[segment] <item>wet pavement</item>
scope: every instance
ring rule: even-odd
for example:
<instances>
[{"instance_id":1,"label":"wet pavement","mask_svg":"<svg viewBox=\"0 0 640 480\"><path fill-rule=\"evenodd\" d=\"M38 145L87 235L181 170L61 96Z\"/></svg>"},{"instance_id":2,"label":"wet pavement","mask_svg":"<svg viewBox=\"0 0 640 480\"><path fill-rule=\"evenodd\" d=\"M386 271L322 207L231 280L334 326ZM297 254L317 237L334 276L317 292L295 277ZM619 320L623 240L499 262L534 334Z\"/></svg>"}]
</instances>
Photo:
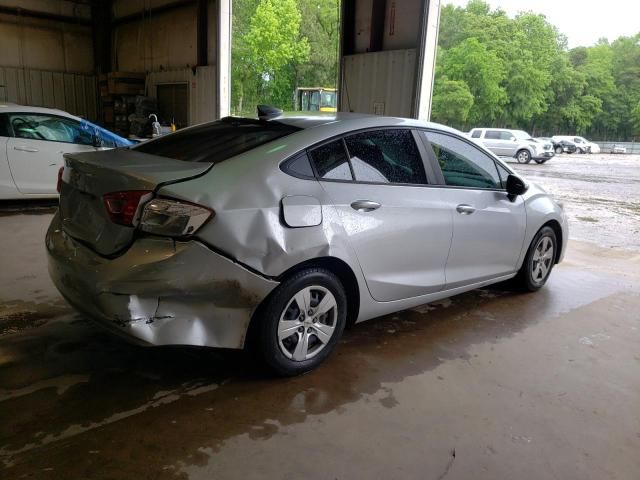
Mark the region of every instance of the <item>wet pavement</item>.
<instances>
[{"instance_id":1,"label":"wet pavement","mask_svg":"<svg viewBox=\"0 0 640 480\"><path fill-rule=\"evenodd\" d=\"M287 380L261 377L241 353L184 348L143 348L130 345L101 331L64 304L48 279L42 238L52 215L45 205L26 213L0 205L1 264L0 289L0 479L114 479L321 478L494 479L499 478L634 479L640 476L640 255L631 207L639 201L638 171L624 164L599 165L597 158L566 156L545 164L514 167L561 196L572 217L572 238L565 262L555 269L547 286L535 294L518 294L493 287L357 325L347 333L330 359L315 372ZM599 204L587 196L615 203L613 225ZM588 176L609 178L606 182L589 181ZM591 215L597 222L576 219Z\"/></svg>"}]
</instances>

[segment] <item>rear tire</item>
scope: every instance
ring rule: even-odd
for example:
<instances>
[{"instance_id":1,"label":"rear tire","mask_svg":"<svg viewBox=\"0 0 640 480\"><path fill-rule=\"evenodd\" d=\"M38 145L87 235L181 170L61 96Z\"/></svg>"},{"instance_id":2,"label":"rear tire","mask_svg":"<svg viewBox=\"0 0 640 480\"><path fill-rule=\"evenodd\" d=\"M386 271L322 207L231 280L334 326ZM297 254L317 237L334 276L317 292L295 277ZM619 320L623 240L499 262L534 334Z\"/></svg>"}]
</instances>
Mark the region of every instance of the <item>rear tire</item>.
<instances>
[{"instance_id":1,"label":"rear tire","mask_svg":"<svg viewBox=\"0 0 640 480\"><path fill-rule=\"evenodd\" d=\"M269 296L258 311L256 334L253 344L257 358L270 372L279 376L292 376L304 373L315 368L329 356L342 334L346 323L347 303L344 289L338 278L330 271L320 268L309 268L294 274L283 281Z\"/></svg>"},{"instance_id":2,"label":"rear tire","mask_svg":"<svg viewBox=\"0 0 640 480\"><path fill-rule=\"evenodd\" d=\"M516 154L516 158L519 164L520 163L526 163L526 164L530 163L531 159L531 155L529 151L525 149L521 149L523 150L519 150Z\"/></svg>"},{"instance_id":3,"label":"rear tire","mask_svg":"<svg viewBox=\"0 0 640 480\"><path fill-rule=\"evenodd\" d=\"M539 230L532 240L522 265L518 273L514 279L514 285L520 290L529 292L533 292L538 290L544 286L554 266L558 244L555 232L551 227L545 226Z\"/></svg>"}]
</instances>

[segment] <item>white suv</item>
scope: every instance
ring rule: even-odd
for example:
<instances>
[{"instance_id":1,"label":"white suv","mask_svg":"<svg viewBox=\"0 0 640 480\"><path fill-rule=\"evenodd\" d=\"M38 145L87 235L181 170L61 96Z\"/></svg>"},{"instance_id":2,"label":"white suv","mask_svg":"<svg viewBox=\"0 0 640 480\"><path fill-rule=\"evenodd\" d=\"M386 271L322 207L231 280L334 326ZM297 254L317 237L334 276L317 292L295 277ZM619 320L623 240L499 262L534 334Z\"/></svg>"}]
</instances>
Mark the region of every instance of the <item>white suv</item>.
<instances>
[{"instance_id":1,"label":"white suv","mask_svg":"<svg viewBox=\"0 0 640 480\"><path fill-rule=\"evenodd\" d=\"M517 130L494 128L476 128L469 131L469 136L482 144L497 156L516 158L519 163L528 163L533 159L536 163L541 164L545 162L554 156L553 146L551 142L542 142L533 138L526 132L521 130Z\"/></svg>"}]
</instances>

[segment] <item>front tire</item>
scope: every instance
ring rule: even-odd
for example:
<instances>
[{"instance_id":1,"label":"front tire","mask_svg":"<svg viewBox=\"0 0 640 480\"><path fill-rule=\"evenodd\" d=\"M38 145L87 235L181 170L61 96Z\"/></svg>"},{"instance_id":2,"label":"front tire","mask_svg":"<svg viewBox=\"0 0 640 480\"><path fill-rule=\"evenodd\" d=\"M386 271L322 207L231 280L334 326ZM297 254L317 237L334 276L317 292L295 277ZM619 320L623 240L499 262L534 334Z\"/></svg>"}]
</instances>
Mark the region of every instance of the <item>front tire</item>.
<instances>
[{"instance_id":1,"label":"front tire","mask_svg":"<svg viewBox=\"0 0 640 480\"><path fill-rule=\"evenodd\" d=\"M555 149L555 153L558 154L558 155L563 153L563 148L561 146L557 146Z\"/></svg>"},{"instance_id":2,"label":"front tire","mask_svg":"<svg viewBox=\"0 0 640 480\"><path fill-rule=\"evenodd\" d=\"M557 248L557 238L555 232L551 227L545 226L537 232L532 241L528 250L522 266L514 280L517 287L521 290L531 292L537 291L544 286L552 270L555 263Z\"/></svg>"},{"instance_id":3,"label":"front tire","mask_svg":"<svg viewBox=\"0 0 640 480\"><path fill-rule=\"evenodd\" d=\"M315 368L327 358L341 336L346 323L347 301L343 286L337 277L329 271L321 268L309 268L294 274L283 281L266 300L259 310L255 346L258 359L273 373L280 376L292 376L304 373Z\"/></svg>"},{"instance_id":4,"label":"front tire","mask_svg":"<svg viewBox=\"0 0 640 480\"><path fill-rule=\"evenodd\" d=\"M537 158L533 160L538 164L542 164L546 162L549 158Z\"/></svg>"},{"instance_id":5,"label":"front tire","mask_svg":"<svg viewBox=\"0 0 640 480\"><path fill-rule=\"evenodd\" d=\"M516 154L516 158L519 164L520 163L526 163L526 164L530 163L531 159L531 155L529 151L525 149L521 149L523 150L519 150Z\"/></svg>"}]
</instances>

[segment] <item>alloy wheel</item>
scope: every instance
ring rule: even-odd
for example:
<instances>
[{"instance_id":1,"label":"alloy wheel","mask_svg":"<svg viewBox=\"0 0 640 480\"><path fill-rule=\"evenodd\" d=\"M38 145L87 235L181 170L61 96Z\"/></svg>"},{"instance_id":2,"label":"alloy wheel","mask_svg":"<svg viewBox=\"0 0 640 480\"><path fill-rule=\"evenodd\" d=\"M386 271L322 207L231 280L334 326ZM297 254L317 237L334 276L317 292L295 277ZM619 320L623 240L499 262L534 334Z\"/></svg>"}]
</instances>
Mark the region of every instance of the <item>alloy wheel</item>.
<instances>
[{"instance_id":1,"label":"alloy wheel","mask_svg":"<svg viewBox=\"0 0 640 480\"><path fill-rule=\"evenodd\" d=\"M534 250L531 266L531 276L534 282L538 284L544 282L550 271L553 263L554 255L554 244L552 240L549 236L543 236L538 242Z\"/></svg>"},{"instance_id":2,"label":"alloy wheel","mask_svg":"<svg viewBox=\"0 0 640 480\"><path fill-rule=\"evenodd\" d=\"M334 296L327 288L317 285L305 287L295 294L289 301L281 314L277 329L278 343L281 352L288 358L295 361L304 361L314 357L328 344L334 333L338 316L338 305Z\"/></svg>"}]
</instances>

